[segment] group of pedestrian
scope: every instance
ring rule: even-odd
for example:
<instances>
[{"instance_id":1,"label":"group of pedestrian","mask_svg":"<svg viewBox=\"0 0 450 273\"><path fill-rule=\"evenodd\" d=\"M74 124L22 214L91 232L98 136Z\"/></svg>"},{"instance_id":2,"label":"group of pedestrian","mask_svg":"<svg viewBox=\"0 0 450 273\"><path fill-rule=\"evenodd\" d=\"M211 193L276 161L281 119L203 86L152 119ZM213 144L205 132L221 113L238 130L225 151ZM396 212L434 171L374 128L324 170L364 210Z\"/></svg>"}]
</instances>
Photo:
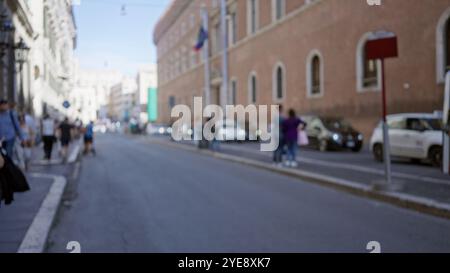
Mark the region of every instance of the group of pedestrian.
<instances>
[{"instance_id":1,"label":"group of pedestrian","mask_svg":"<svg viewBox=\"0 0 450 273\"><path fill-rule=\"evenodd\" d=\"M26 177L23 173L22 169L26 169L26 166L20 166L20 167L13 162L12 158L17 147L16 138L20 140L20 147L24 147L30 144L29 140L32 135L32 127L30 122L30 118L26 115L21 115L20 118L14 109L16 104L12 103L9 103L5 100L0 100L0 207L3 201L7 205L11 204L14 200L14 194L30 190Z\"/></svg>"},{"instance_id":2,"label":"group of pedestrian","mask_svg":"<svg viewBox=\"0 0 450 273\"><path fill-rule=\"evenodd\" d=\"M94 133L93 126L93 122L91 122L85 127L82 126L82 123L77 120L75 123L71 123L67 117L61 122L59 124L55 121L48 115L45 115L42 124L42 137L44 144L44 159L51 160L53 147L56 142L57 144L58 138L61 146L60 155L65 163L67 161L68 153L69 146L73 139L81 137L83 134L84 144L84 154L90 154L88 153L96 154L93 144Z\"/></svg>"},{"instance_id":3,"label":"group of pedestrian","mask_svg":"<svg viewBox=\"0 0 450 273\"><path fill-rule=\"evenodd\" d=\"M60 154L64 162L67 160L68 150L69 145L73 138L74 133L73 131L75 127L70 123L68 117L58 124L55 120L53 120L47 113L42 121L42 138L44 145L44 159L51 161L52 153L54 145L59 139L61 147Z\"/></svg>"},{"instance_id":4,"label":"group of pedestrian","mask_svg":"<svg viewBox=\"0 0 450 273\"><path fill-rule=\"evenodd\" d=\"M29 160L31 159L31 150L41 139L43 143L44 159L50 161L52 157L53 150L55 145L60 145L60 155L64 162L67 160L69 146L73 139L83 137L84 141L84 154L93 153L95 156L95 150L93 146L94 132L94 126L92 121L84 127L81 121L77 120L72 124L67 117L60 122L58 122L46 113L40 123L35 121L32 115L28 113L18 115L15 109L15 105L5 100L0 100L0 146L10 158L14 157L20 159L17 161L24 161L24 169L27 169Z\"/></svg>"},{"instance_id":5,"label":"group of pedestrian","mask_svg":"<svg viewBox=\"0 0 450 273\"><path fill-rule=\"evenodd\" d=\"M284 116L283 106L279 105L279 114L278 119L279 123L278 130L278 148L274 151L273 158L274 164L280 167L284 166L295 168L298 166L297 157L297 152L299 148L299 143L304 143L305 134L304 130L305 130L308 124L298 117L294 109L290 109L288 112L288 117ZM283 156L286 155L286 161L283 161Z\"/></svg>"}]
</instances>

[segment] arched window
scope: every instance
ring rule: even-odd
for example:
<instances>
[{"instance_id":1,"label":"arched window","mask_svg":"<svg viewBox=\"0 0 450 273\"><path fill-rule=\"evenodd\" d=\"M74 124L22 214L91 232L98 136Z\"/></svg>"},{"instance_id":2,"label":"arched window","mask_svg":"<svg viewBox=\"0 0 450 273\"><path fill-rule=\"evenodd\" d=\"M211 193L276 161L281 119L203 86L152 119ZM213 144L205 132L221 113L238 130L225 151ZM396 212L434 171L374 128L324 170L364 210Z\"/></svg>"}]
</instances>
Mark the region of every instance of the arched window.
<instances>
[{"instance_id":1,"label":"arched window","mask_svg":"<svg viewBox=\"0 0 450 273\"><path fill-rule=\"evenodd\" d=\"M313 50L309 55L307 61L307 87L308 97L319 97L323 96L323 79L324 75L323 74L323 64L322 57L319 51Z\"/></svg>"},{"instance_id":2,"label":"arched window","mask_svg":"<svg viewBox=\"0 0 450 273\"><path fill-rule=\"evenodd\" d=\"M445 72L450 70L450 8L448 8L443 14L440 18L437 26L436 35L436 61L437 81L439 84L444 83L445 79Z\"/></svg>"},{"instance_id":3,"label":"arched window","mask_svg":"<svg viewBox=\"0 0 450 273\"><path fill-rule=\"evenodd\" d=\"M447 21L446 25L444 42L445 44L446 66L446 71L449 71L450 69L450 17Z\"/></svg>"},{"instance_id":4,"label":"arched window","mask_svg":"<svg viewBox=\"0 0 450 273\"><path fill-rule=\"evenodd\" d=\"M282 63L278 63L275 67L273 73L273 100L275 101L279 101L283 99L285 95L285 90L286 86L285 79L285 69L283 64Z\"/></svg>"},{"instance_id":5,"label":"arched window","mask_svg":"<svg viewBox=\"0 0 450 273\"><path fill-rule=\"evenodd\" d=\"M311 93L314 95L319 94L321 91L320 69L320 59L317 55L313 57L311 67L312 65L311 71L312 69L312 77L311 75L312 86Z\"/></svg>"},{"instance_id":6,"label":"arched window","mask_svg":"<svg viewBox=\"0 0 450 273\"><path fill-rule=\"evenodd\" d=\"M368 60L365 55L364 58L364 65L363 70L364 68L363 75L363 87L367 88L368 87L376 87L377 85L378 79L377 77L378 73L378 69L375 60Z\"/></svg>"},{"instance_id":7,"label":"arched window","mask_svg":"<svg viewBox=\"0 0 450 273\"><path fill-rule=\"evenodd\" d=\"M381 91L381 65L380 61L376 60L371 60L367 59L365 51L365 47L371 33L366 33L360 40L357 47L357 89L359 92L370 91Z\"/></svg>"},{"instance_id":8,"label":"arched window","mask_svg":"<svg viewBox=\"0 0 450 273\"><path fill-rule=\"evenodd\" d=\"M248 87L249 95L249 104L256 104L257 98L257 77L255 72L252 72L249 77Z\"/></svg>"}]
</instances>

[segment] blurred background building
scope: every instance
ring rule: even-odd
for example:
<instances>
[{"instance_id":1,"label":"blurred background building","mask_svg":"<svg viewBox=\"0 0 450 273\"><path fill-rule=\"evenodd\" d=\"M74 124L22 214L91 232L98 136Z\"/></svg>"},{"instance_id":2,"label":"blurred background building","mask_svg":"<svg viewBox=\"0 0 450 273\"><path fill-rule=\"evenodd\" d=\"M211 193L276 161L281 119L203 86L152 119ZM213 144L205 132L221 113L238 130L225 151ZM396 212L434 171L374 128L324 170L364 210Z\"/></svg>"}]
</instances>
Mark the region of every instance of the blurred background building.
<instances>
[{"instance_id":1,"label":"blurred background building","mask_svg":"<svg viewBox=\"0 0 450 273\"><path fill-rule=\"evenodd\" d=\"M108 107L110 91L113 86L120 82L123 76L119 71L111 69L98 70L82 69L78 68L76 75L76 83L73 91L70 97L70 100L73 104L71 116L76 116L85 123L94 120L108 118Z\"/></svg>"},{"instance_id":2,"label":"blurred background building","mask_svg":"<svg viewBox=\"0 0 450 273\"><path fill-rule=\"evenodd\" d=\"M139 95L138 90L138 86L135 77L124 76L121 81L117 84L111 87L109 98L108 109L108 115L112 121L129 122L131 118L137 119L140 115L140 108L138 102Z\"/></svg>"},{"instance_id":3,"label":"blurred background building","mask_svg":"<svg viewBox=\"0 0 450 273\"><path fill-rule=\"evenodd\" d=\"M20 111L26 111L41 117L43 113L49 113L55 116L61 116L68 113L63 104L68 98L74 84L74 70L73 53L76 46L77 35L71 0L2 0L0 4L1 26L1 48L2 54L0 85L0 96L16 103Z\"/></svg>"},{"instance_id":4,"label":"blurred background building","mask_svg":"<svg viewBox=\"0 0 450 273\"><path fill-rule=\"evenodd\" d=\"M369 6L366 1L354 0L227 0L227 35L229 59L228 78L223 80L221 69L221 56L223 51L221 46L219 1L196 0L192 1L174 0L166 12L160 19L154 31L154 42L157 47L159 106L159 122L170 123L170 109L176 104L185 104L192 106L193 96L204 96L204 67L201 54L192 50L197 38L201 22L199 7L206 5L209 15L209 42L211 103L221 104L222 82L229 81L227 104L255 104L260 105L283 104L285 109L292 108L303 114L310 113L345 117L368 137L381 117L381 63L365 59L364 46L371 32L385 30L394 32L398 37L400 58L387 61L386 68L389 112L430 112L442 109L444 89L444 74L450 65L450 0L383 0L381 6Z\"/></svg>"},{"instance_id":5,"label":"blurred background building","mask_svg":"<svg viewBox=\"0 0 450 273\"><path fill-rule=\"evenodd\" d=\"M137 74L138 96L139 113L139 121L142 123L153 122L157 120L157 68L156 64L151 64L147 65L142 65L139 69Z\"/></svg>"}]
</instances>

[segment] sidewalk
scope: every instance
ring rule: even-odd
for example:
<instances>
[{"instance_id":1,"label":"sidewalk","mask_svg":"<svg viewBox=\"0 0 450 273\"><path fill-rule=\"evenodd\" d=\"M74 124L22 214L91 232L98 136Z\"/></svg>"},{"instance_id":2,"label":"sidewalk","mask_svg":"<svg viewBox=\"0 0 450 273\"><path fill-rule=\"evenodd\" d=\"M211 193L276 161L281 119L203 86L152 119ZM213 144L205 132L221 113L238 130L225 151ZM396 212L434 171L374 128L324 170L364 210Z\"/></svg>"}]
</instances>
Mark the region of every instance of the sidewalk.
<instances>
[{"instance_id":1,"label":"sidewalk","mask_svg":"<svg viewBox=\"0 0 450 273\"><path fill-rule=\"evenodd\" d=\"M53 151L54 159L50 164L42 161L43 155L43 151L41 146L37 147L33 150L30 167L26 174L31 190L28 192L20 194L15 194L15 201L9 206L2 205L0 208L0 253L13 253L17 252L23 243L25 238L27 239L26 245L41 244L48 234L46 233L53 221L65 188L65 177L70 177L73 172L78 151L77 144L72 144L69 151L69 163L64 165L58 155L56 150ZM64 188L61 188L61 183L57 184L63 179ZM40 223L33 226L34 222Z\"/></svg>"},{"instance_id":2,"label":"sidewalk","mask_svg":"<svg viewBox=\"0 0 450 273\"><path fill-rule=\"evenodd\" d=\"M28 179L31 189L31 191L21 194L15 194L15 201L9 206L2 205L0 209L0 253L15 253L18 249L41 205L48 193L53 182L53 179L37 178L32 178L28 175Z\"/></svg>"},{"instance_id":3,"label":"sidewalk","mask_svg":"<svg viewBox=\"0 0 450 273\"><path fill-rule=\"evenodd\" d=\"M288 175L295 176L316 183L340 189L355 194L369 197L427 213L450 218L450 177L443 175L435 168L417 165L406 165L402 163L395 165L393 179L396 185L401 185L398 189L386 191L375 189L374 185L382 183L385 179L382 164L376 163L372 160L365 162L352 162L357 155L352 153L341 153L334 159L320 160L313 157L319 152L309 151L300 153L298 168L277 167L272 164L272 153L263 152L259 151L259 145L253 144L242 144L222 143L218 153L213 153L209 151L200 150L201 152L227 160L262 168ZM195 151L199 151L192 141L174 142L168 138L156 137L146 137L151 142L186 148Z\"/></svg>"}]
</instances>

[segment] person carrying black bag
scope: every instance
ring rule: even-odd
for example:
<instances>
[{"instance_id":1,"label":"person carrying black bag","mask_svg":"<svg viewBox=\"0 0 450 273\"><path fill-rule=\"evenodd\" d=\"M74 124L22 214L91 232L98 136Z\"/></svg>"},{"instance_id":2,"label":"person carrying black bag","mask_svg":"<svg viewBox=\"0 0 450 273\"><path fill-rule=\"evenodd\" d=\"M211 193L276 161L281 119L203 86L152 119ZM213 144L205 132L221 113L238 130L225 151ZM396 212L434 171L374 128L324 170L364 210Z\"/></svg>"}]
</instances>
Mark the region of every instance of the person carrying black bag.
<instances>
[{"instance_id":1,"label":"person carrying black bag","mask_svg":"<svg viewBox=\"0 0 450 273\"><path fill-rule=\"evenodd\" d=\"M26 178L22 171L15 165L11 158L7 155L6 151L2 148L0 148L0 206L2 201L4 201L6 205L10 205L14 200L14 193L21 193L29 191L30 187Z\"/></svg>"}]
</instances>

